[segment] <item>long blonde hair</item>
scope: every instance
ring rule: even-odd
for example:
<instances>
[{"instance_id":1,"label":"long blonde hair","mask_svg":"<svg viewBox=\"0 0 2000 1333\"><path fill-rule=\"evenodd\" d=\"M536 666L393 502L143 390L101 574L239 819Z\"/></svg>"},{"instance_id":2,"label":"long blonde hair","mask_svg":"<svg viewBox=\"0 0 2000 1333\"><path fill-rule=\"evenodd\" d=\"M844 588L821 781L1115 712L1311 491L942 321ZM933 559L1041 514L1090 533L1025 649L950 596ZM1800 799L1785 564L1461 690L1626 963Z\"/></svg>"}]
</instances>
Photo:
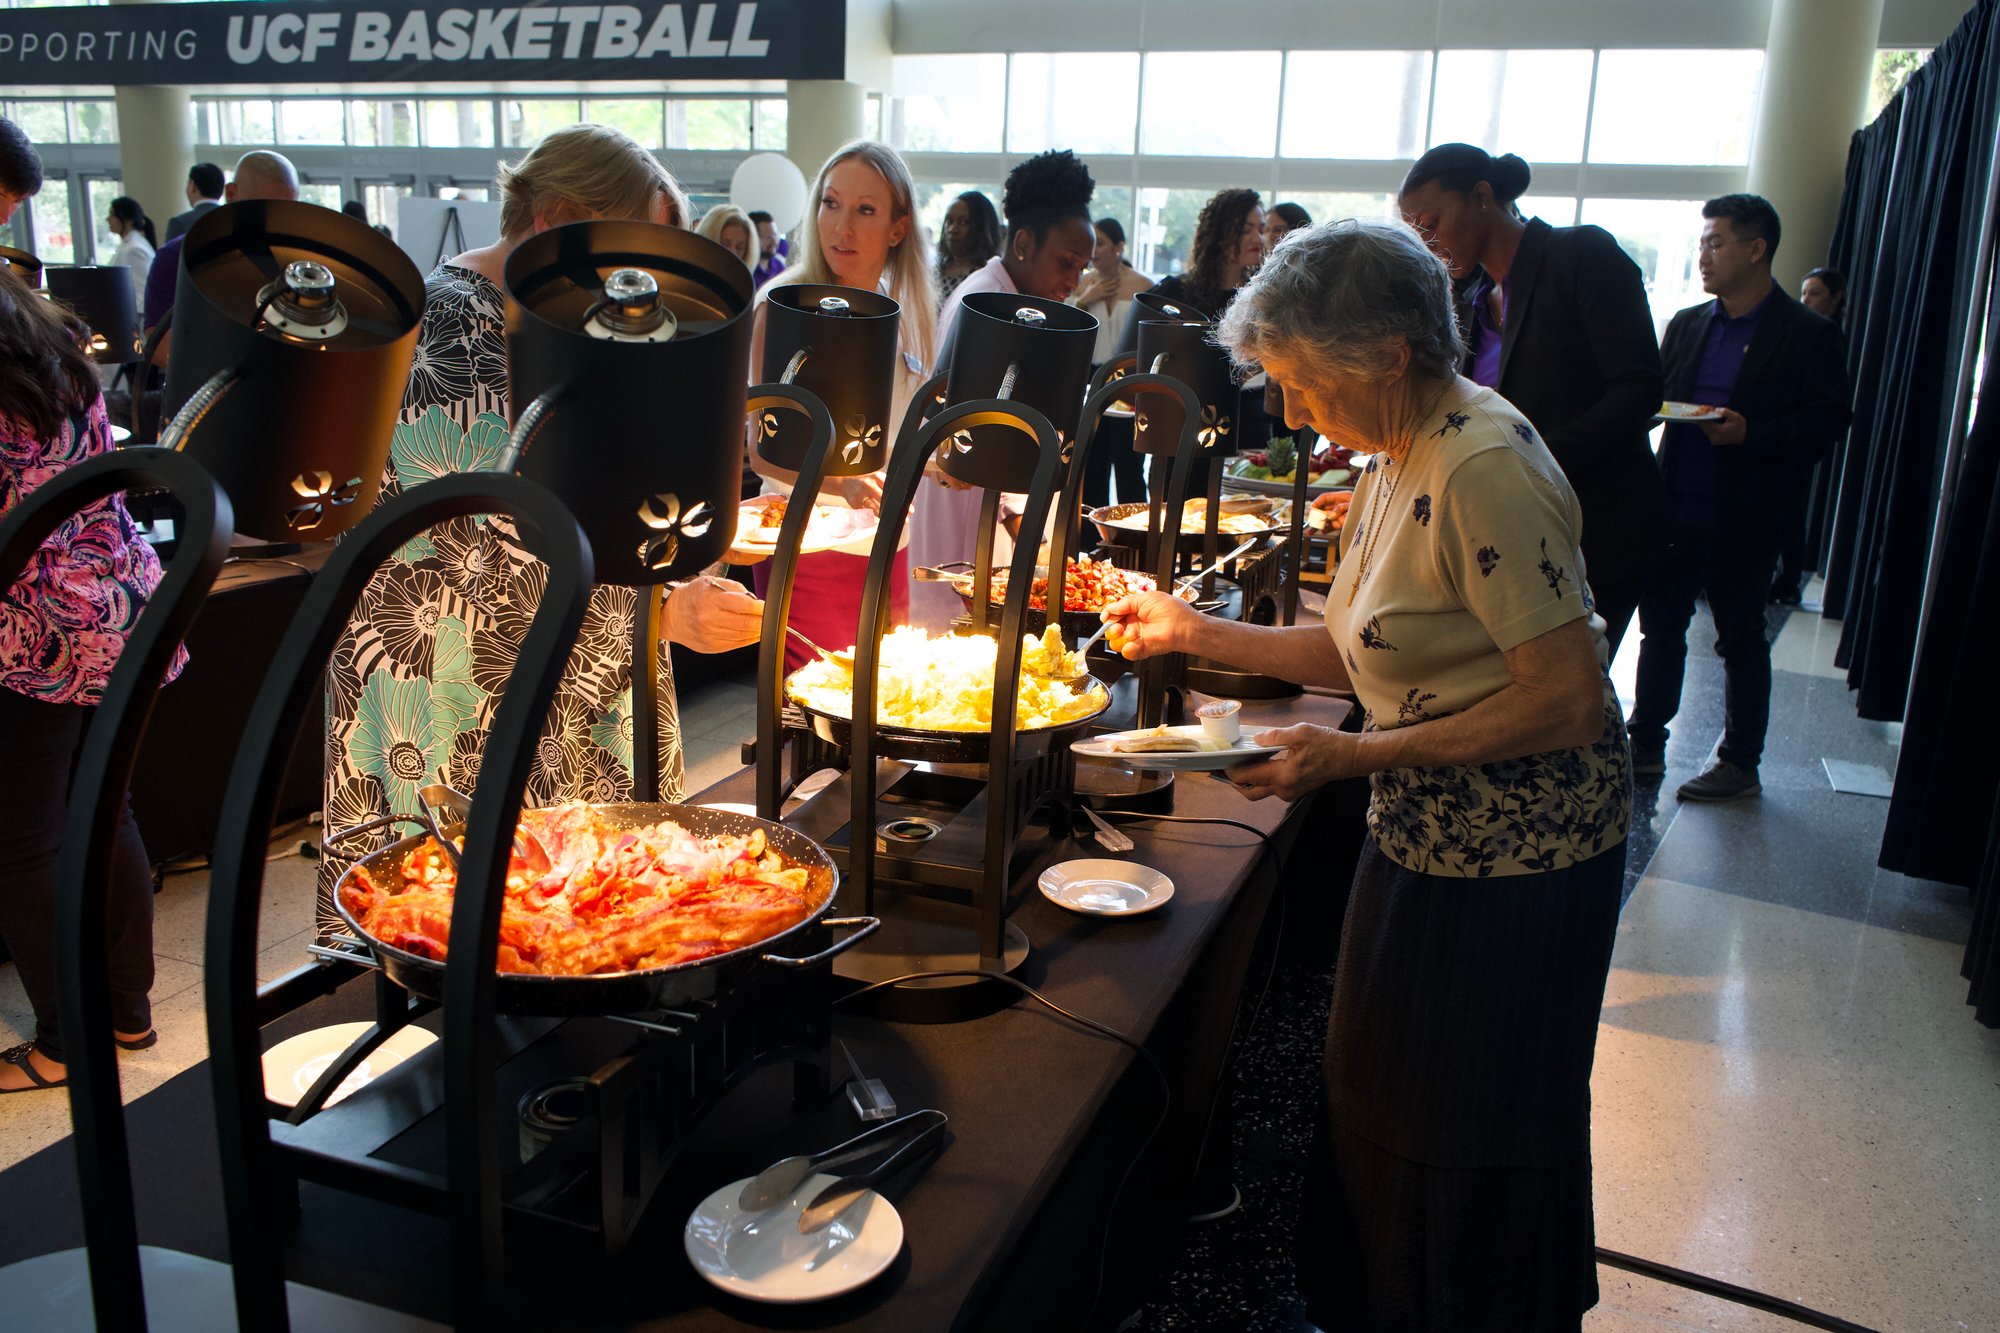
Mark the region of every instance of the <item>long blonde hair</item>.
<instances>
[{"instance_id":1,"label":"long blonde hair","mask_svg":"<svg viewBox=\"0 0 2000 1333\"><path fill-rule=\"evenodd\" d=\"M741 226L745 231L748 251L755 252L758 243L756 228L744 211L732 204L717 204L703 214L694 230L704 238L723 245L723 232L732 223ZM746 257L745 264L754 267L751 260Z\"/></svg>"},{"instance_id":2,"label":"long blonde hair","mask_svg":"<svg viewBox=\"0 0 2000 1333\"><path fill-rule=\"evenodd\" d=\"M653 154L621 131L607 126L586 123L551 131L516 166L501 165L496 181L502 193L501 231L504 238L518 239L530 233L538 216L558 223L596 218L651 220L658 200L666 199L669 226L686 227L692 211L683 188Z\"/></svg>"},{"instance_id":3,"label":"long blonde hair","mask_svg":"<svg viewBox=\"0 0 2000 1333\"><path fill-rule=\"evenodd\" d=\"M888 295L901 306L900 333L902 350L927 368L936 360L937 318L934 282L914 207L914 182L908 167L896 149L874 140L852 140L835 151L821 168L813 184L808 215L800 231L797 260L772 282L839 284L819 245L817 215L832 170L846 160L858 158L878 172L889 185L893 195L892 218L906 219L909 225L902 241L890 249L885 268L889 278Z\"/></svg>"}]
</instances>

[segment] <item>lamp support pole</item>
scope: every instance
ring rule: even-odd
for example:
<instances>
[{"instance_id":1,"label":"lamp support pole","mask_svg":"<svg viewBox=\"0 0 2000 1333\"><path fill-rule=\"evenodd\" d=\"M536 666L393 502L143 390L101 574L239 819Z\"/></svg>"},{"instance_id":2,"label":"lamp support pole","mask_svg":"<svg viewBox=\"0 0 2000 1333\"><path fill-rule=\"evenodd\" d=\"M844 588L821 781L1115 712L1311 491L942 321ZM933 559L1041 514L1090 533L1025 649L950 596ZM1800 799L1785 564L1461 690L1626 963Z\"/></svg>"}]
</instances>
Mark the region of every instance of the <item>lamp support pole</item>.
<instances>
[{"instance_id":1,"label":"lamp support pole","mask_svg":"<svg viewBox=\"0 0 2000 1333\"><path fill-rule=\"evenodd\" d=\"M228 555L234 516L228 499L204 469L184 456L156 448L118 450L80 464L40 488L0 522L0 588L10 587L57 526L89 504L130 489L166 489L185 507L177 551L126 642L89 727L79 756L58 868L54 949L62 960L61 1020L94 1312L98 1328L145 1330L146 1318L128 1148L115 1053L104 927L113 856L114 831L123 816L127 789L154 699L177 649Z\"/></svg>"},{"instance_id":2,"label":"lamp support pole","mask_svg":"<svg viewBox=\"0 0 2000 1333\"><path fill-rule=\"evenodd\" d=\"M375 570L412 538L447 518L493 513L512 516L526 548L549 567L548 586L530 625L492 729L465 839L445 980L445 1106L455 1323L464 1327L503 1327L505 1295L493 1074L497 1052L495 963L504 879L536 742L594 585L589 547L569 510L537 483L505 473L477 472L442 477L387 501L345 537L314 581L278 648L246 723L244 735L263 739L239 750L224 797L215 846L207 927L205 994L226 1219L240 1327L281 1332L287 1328L284 1251L287 1221L273 1184L286 1175L273 1164L256 1009L256 945L266 845L288 759L285 743L321 696L317 678Z\"/></svg>"},{"instance_id":3,"label":"lamp support pole","mask_svg":"<svg viewBox=\"0 0 2000 1333\"><path fill-rule=\"evenodd\" d=\"M660 799L660 704L659 673L663 608L669 589L664 585L637 587L633 619L634 633L631 662L633 801L656 804Z\"/></svg>"}]
</instances>

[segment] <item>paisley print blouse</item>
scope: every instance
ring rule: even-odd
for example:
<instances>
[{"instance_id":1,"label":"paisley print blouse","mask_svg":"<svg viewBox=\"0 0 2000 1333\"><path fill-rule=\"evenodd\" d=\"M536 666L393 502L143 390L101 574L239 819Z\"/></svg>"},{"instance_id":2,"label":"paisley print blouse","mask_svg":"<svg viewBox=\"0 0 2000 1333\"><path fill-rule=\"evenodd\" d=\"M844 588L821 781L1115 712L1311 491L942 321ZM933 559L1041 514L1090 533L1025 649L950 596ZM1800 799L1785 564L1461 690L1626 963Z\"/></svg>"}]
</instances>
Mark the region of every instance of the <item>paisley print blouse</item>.
<instances>
[{"instance_id":1,"label":"paisley print blouse","mask_svg":"<svg viewBox=\"0 0 2000 1333\"><path fill-rule=\"evenodd\" d=\"M447 520L407 544L373 579L335 651L327 676L325 829L333 832L387 813L414 813L419 788L441 778L466 793L476 788L486 739L523 639L546 586L546 568L521 546L512 523L495 515ZM430 275L415 358L382 487L384 499L430 479L493 466L508 437L504 294L486 277L445 263ZM637 593L630 587L600 586L595 590L535 753L526 796L527 806L630 800L632 795L631 633ZM684 777L670 655L659 654L661 799L680 801ZM359 838L363 848L331 848L321 863L321 933L345 930L331 911L331 889L352 854L380 844Z\"/></svg>"},{"instance_id":2,"label":"paisley print blouse","mask_svg":"<svg viewBox=\"0 0 2000 1333\"><path fill-rule=\"evenodd\" d=\"M0 686L45 703L96 706L145 602L162 578L157 555L140 537L119 496L89 505L62 524L31 560L24 577L0 597ZM70 414L53 439L41 439L24 423L0 412L0 514L6 513L66 469L113 449L104 403L98 395L87 408ZM168 679L178 676L187 659L185 647L177 651Z\"/></svg>"},{"instance_id":3,"label":"paisley print blouse","mask_svg":"<svg viewBox=\"0 0 2000 1333\"><path fill-rule=\"evenodd\" d=\"M1602 622L1595 619L1580 552L1581 510L1567 480L1530 423L1500 396L1461 379L1400 461L1380 454L1356 486L1325 621L1347 665L1369 729L1404 727L1463 711L1511 684L1505 652L1560 626L1588 616L1603 664ZM1607 673L1602 684L1604 730L1595 744L1487 764L1391 769L1374 774L1370 830L1385 855L1407 869L1442 876L1513 876L1563 868L1616 846L1625 838L1630 816L1630 764L1622 715Z\"/></svg>"}]
</instances>

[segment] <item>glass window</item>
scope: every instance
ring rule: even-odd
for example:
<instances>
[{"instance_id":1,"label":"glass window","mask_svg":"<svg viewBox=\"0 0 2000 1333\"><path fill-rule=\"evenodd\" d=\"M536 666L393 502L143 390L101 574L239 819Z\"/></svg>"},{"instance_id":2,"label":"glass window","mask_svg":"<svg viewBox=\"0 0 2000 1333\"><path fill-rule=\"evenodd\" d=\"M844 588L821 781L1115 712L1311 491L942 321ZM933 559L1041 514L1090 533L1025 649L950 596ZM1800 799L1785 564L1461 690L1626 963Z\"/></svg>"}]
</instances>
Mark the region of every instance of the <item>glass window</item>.
<instances>
[{"instance_id":1,"label":"glass window","mask_svg":"<svg viewBox=\"0 0 2000 1333\"><path fill-rule=\"evenodd\" d=\"M888 140L900 148L919 151L1001 152L1005 114L1006 56L998 54L980 55L902 56L892 57L893 92L886 108Z\"/></svg>"},{"instance_id":2,"label":"glass window","mask_svg":"<svg viewBox=\"0 0 2000 1333\"><path fill-rule=\"evenodd\" d=\"M871 95L865 99L864 120L864 131L869 137L883 141L883 114L884 98L879 95Z\"/></svg>"},{"instance_id":3,"label":"glass window","mask_svg":"<svg viewBox=\"0 0 2000 1333\"><path fill-rule=\"evenodd\" d=\"M46 264L67 264L77 262L78 256L70 205L70 186L66 178L46 178L42 188L30 201L35 235L32 250Z\"/></svg>"},{"instance_id":4,"label":"glass window","mask_svg":"<svg viewBox=\"0 0 2000 1333\"><path fill-rule=\"evenodd\" d=\"M1110 187L1099 185L1095 191L1090 207L1093 220L1101 219L1108 216L1116 219L1127 233L1127 260L1132 260L1131 236L1135 221L1134 213L1136 190L1128 186Z\"/></svg>"},{"instance_id":5,"label":"glass window","mask_svg":"<svg viewBox=\"0 0 2000 1333\"><path fill-rule=\"evenodd\" d=\"M751 148L750 127L751 105L748 100L690 99L670 103L669 146L694 150L723 151L741 151Z\"/></svg>"},{"instance_id":6,"label":"glass window","mask_svg":"<svg viewBox=\"0 0 2000 1333\"><path fill-rule=\"evenodd\" d=\"M1581 208L1581 222L1606 228L1640 267L1644 277L1657 332L1663 334L1668 321L1678 310L1705 300L1696 266L1697 246L1702 226L1702 200L1584 199Z\"/></svg>"},{"instance_id":7,"label":"glass window","mask_svg":"<svg viewBox=\"0 0 2000 1333\"><path fill-rule=\"evenodd\" d=\"M418 143L416 103L405 98L375 101L351 101L349 105L352 121L353 145L366 147L393 147L414 146Z\"/></svg>"},{"instance_id":8,"label":"glass window","mask_svg":"<svg viewBox=\"0 0 2000 1333\"><path fill-rule=\"evenodd\" d=\"M1904 86L1910 77L1930 57L1931 49L1885 49L1879 51L1871 86L1868 118L1872 121Z\"/></svg>"},{"instance_id":9,"label":"glass window","mask_svg":"<svg viewBox=\"0 0 2000 1333\"><path fill-rule=\"evenodd\" d=\"M753 140L752 147L759 151L785 151L788 141L788 102L783 99L759 99L754 103ZM875 108L875 115L879 119L879 99L870 99ZM864 134L874 135L864 122Z\"/></svg>"},{"instance_id":10,"label":"glass window","mask_svg":"<svg viewBox=\"0 0 2000 1333\"><path fill-rule=\"evenodd\" d=\"M1553 226L1561 227L1576 225L1579 200L1570 197L1526 195L1517 200L1516 205L1522 215L1528 218L1539 217Z\"/></svg>"},{"instance_id":11,"label":"glass window","mask_svg":"<svg viewBox=\"0 0 2000 1333\"><path fill-rule=\"evenodd\" d=\"M35 144L57 144L66 142L68 135L64 104L59 101L17 101L9 104L8 116L16 122Z\"/></svg>"},{"instance_id":12,"label":"glass window","mask_svg":"<svg viewBox=\"0 0 2000 1333\"><path fill-rule=\"evenodd\" d=\"M1139 57L1136 51L1063 54L1013 54L1009 74L1007 152L1031 154L1054 148L1070 148L1083 155L1094 153L1130 154L1134 150L1133 129L1138 115Z\"/></svg>"},{"instance_id":13,"label":"glass window","mask_svg":"<svg viewBox=\"0 0 2000 1333\"><path fill-rule=\"evenodd\" d=\"M107 101L70 102L70 141L77 143L100 144L114 144L118 142L118 132L115 103Z\"/></svg>"},{"instance_id":14,"label":"glass window","mask_svg":"<svg viewBox=\"0 0 2000 1333\"><path fill-rule=\"evenodd\" d=\"M211 145L261 145L275 142L274 103L268 100L252 99L212 99L195 101L196 142Z\"/></svg>"},{"instance_id":15,"label":"glass window","mask_svg":"<svg viewBox=\"0 0 2000 1333\"><path fill-rule=\"evenodd\" d=\"M357 181L363 204L372 223L389 226L393 235L397 223L397 201L414 193L412 184L409 180L391 181Z\"/></svg>"},{"instance_id":16,"label":"glass window","mask_svg":"<svg viewBox=\"0 0 2000 1333\"><path fill-rule=\"evenodd\" d=\"M423 140L426 145L442 147L488 147L494 144L492 104L484 99L427 100L423 105Z\"/></svg>"},{"instance_id":17,"label":"glass window","mask_svg":"<svg viewBox=\"0 0 2000 1333\"><path fill-rule=\"evenodd\" d=\"M1442 51L1438 57L1436 94L1429 143L1467 142L1496 153L1513 152L1530 162L1577 162L1583 160L1585 123L1589 106L1592 53L1585 50Z\"/></svg>"},{"instance_id":18,"label":"glass window","mask_svg":"<svg viewBox=\"0 0 2000 1333\"><path fill-rule=\"evenodd\" d=\"M89 218L94 244L94 262L101 264L110 263L120 240L111 233L107 221L112 200L124 194L122 180L100 177L85 177L84 182ZM163 222L155 221L156 236L163 229Z\"/></svg>"},{"instance_id":19,"label":"glass window","mask_svg":"<svg viewBox=\"0 0 2000 1333\"><path fill-rule=\"evenodd\" d=\"M505 143L511 147L532 147L551 131L582 122L579 100L534 99L501 102L501 110L505 123Z\"/></svg>"},{"instance_id":20,"label":"glass window","mask_svg":"<svg viewBox=\"0 0 2000 1333\"><path fill-rule=\"evenodd\" d=\"M432 181L432 192L434 198L485 202L490 200L492 189L490 183L454 181Z\"/></svg>"},{"instance_id":21,"label":"glass window","mask_svg":"<svg viewBox=\"0 0 2000 1333\"><path fill-rule=\"evenodd\" d=\"M1214 191L1143 188L1138 193L1136 232L1128 238L1127 256L1136 268L1152 277L1161 278L1186 271L1196 226L1202 208L1213 195Z\"/></svg>"},{"instance_id":22,"label":"glass window","mask_svg":"<svg viewBox=\"0 0 2000 1333\"><path fill-rule=\"evenodd\" d=\"M1763 51L1608 50L1601 53L1588 159L1593 162L1644 164L1747 164L1763 58Z\"/></svg>"},{"instance_id":23,"label":"glass window","mask_svg":"<svg viewBox=\"0 0 2000 1333\"><path fill-rule=\"evenodd\" d=\"M281 142L287 144L345 144L346 136L342 103L331 99L293 99L279 103Z\"/></svg>"},{"instance_id":24,"label":"glass window","mask_svg":"<svg viewBox=\"0 0 2000 1333\"><path fill-rule=\"evenodd\" d=\"M1350 159L1414 158L1421 150L1430 89L1431 56L1429 52L1367 51L1294 51L1287 58L1281 156Z\"/></svg>"},{"instance_id":25,"label":"glass window","mask_svg":"<svg viewBox=\"0 0 2000 1333\"><path fill-rule=\"evenodd\" d=\"M652 150L666 147L662 100L656 99L592 99L585 103L585 120L606 125L626 133L641 146Z\"/></svg>"},{"instance_id":26,"label":"glass window","mask_svg":"<svg viewBox=\"0 0 2000 1333\"><path fill-rule=\"evenodd\" d=\"M1146 55L1144 105L1141 112L1140 152L1159 155L1271 157L1276 147L1281 59L1280 52L1154 52Z\"/></svg>"},{"instance_id":27,"label":"glass window","mask_svg":"<svg viewBox=\"0 0 2000 1333\"><path fill-rule=\"evenodd\" d=\"M341 182L302 181L300 188L300 198L305 202L312 203L336 211L341 209L344 200Z\"/></svg>"}]
</instances>

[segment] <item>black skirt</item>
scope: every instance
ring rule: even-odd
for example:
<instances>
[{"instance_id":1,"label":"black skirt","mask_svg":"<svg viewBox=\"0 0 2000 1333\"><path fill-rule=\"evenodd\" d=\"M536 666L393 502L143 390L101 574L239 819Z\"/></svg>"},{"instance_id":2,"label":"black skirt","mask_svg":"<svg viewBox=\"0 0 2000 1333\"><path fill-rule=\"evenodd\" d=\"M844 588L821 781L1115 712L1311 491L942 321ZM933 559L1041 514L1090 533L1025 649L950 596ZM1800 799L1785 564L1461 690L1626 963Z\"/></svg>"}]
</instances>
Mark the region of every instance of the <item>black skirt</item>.
<instances>
[{"instance_id":1,"label":"black skirt","mask_svg":"<svg viewBox=\"0 0 2000 1333\"><path fill-rule=\"evenodd\" d=\"M1423 875L1390 862L1371 842L1363 850L1343 931L1326 1052L1329 1117L1319 1156L1320 1189L1310 1191L1300 1276L1315 1322L1325 1330L1515 1333L1574 1330L1597 1297L1589 1169L1589 1078L1623 884L1624 845L1575 866L1537 875L1479 880Z\"/></svg>"}]
</instances>

